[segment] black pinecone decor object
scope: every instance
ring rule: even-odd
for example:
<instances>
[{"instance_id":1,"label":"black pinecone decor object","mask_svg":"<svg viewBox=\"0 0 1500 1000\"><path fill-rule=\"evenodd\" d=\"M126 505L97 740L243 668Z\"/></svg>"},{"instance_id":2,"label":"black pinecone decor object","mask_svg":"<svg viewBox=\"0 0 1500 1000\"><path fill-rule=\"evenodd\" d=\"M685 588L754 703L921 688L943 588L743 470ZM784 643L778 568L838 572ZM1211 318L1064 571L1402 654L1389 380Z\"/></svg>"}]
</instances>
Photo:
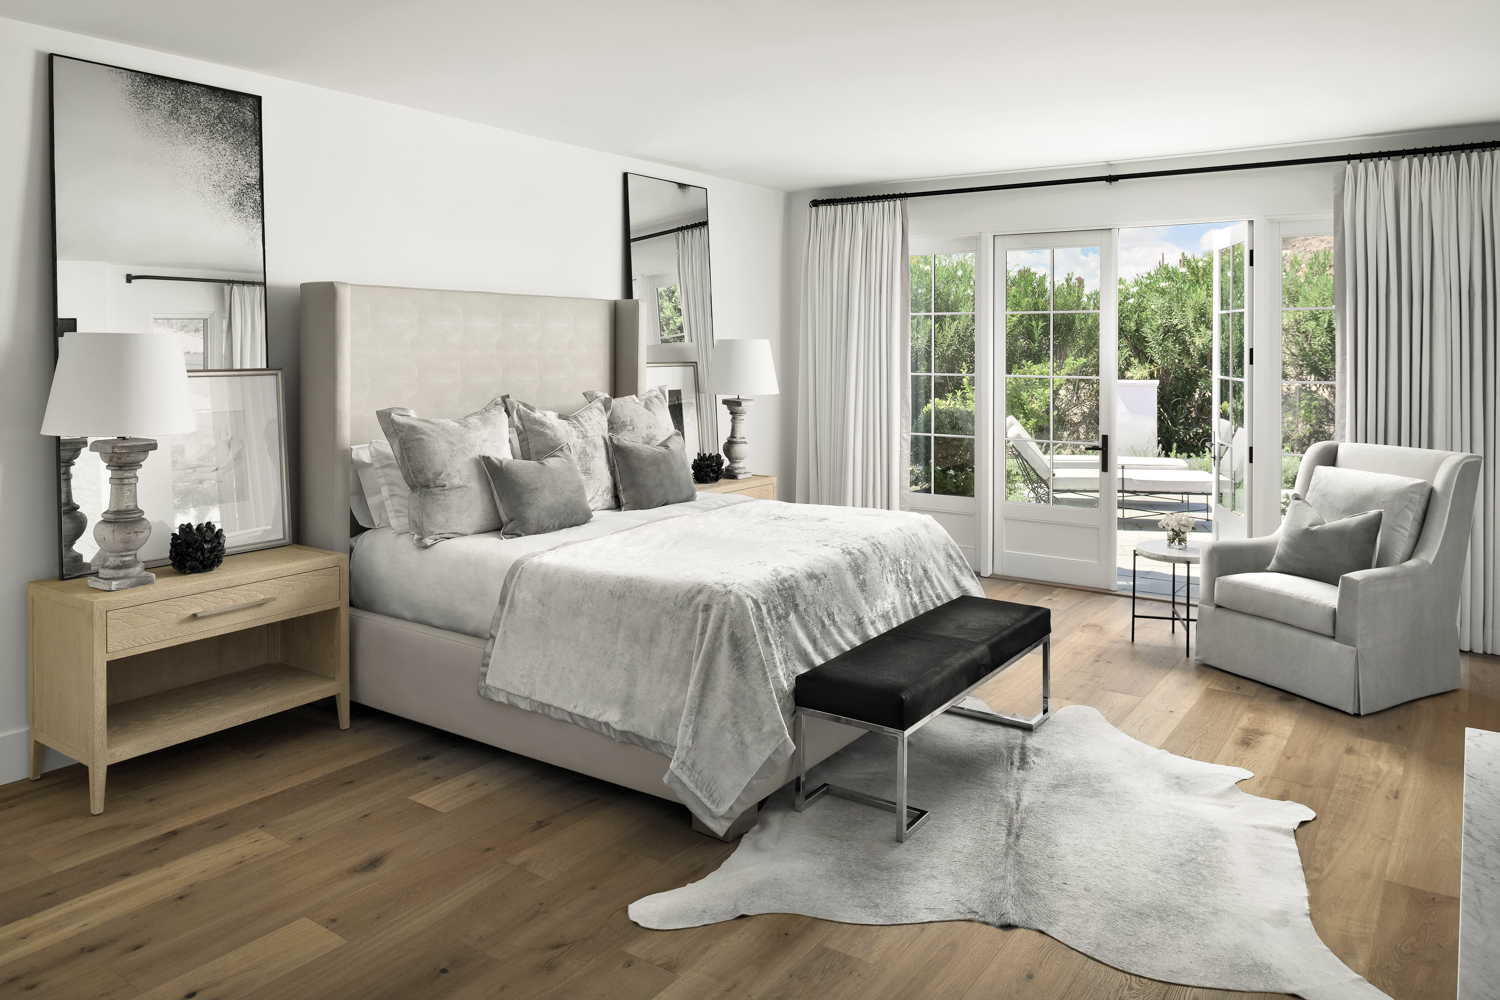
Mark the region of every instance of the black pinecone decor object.
<instances>
[{"instance_id":1,"label":"black pinecone decor object","mask_svg":"<svg viewBox=\"0 0 1500 1000\"><path fill-rule=\"evenodd\" d=\"M206 522L196 526L185 523L170 537L169 560L172 567L180 573L198 573L214 570L223 562L225 551L225 533L212 522Z\"/></svg>"},{"instance_id":2,"label":"black pinecone decor object","mask_svg":"<svg viewBox=\"0 0 1500 1000\"><path fill-rule=\"evenodd\" d=\"M705 484L716 482L721 479L724 466L724 458L719 454L699 453L692 463L691 467L693 478L696 483Z\"/></svg>"}]
</instances>

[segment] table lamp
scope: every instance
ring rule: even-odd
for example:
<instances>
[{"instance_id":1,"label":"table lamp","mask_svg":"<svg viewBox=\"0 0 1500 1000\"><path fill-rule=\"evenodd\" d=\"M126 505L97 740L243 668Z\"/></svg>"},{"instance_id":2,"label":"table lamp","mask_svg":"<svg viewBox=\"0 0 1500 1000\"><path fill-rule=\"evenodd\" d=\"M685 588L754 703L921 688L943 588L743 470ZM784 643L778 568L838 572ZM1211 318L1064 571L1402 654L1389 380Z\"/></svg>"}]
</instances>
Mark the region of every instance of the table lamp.
<instances>
[{"instance_id":1,"label":"table lamp","mask_svg":"<svg viewBox=\"0 0 1500 1000\"><path fill-rule=\"evenodd\" d=\"M89 450L99 453L110 473L110 505L92 531L104 555L97 574L88 578L88 586L104 590L121 590L153 583L156 576L146 570L136 554L151 536L151 524L137 505L138 471L160 436L190 432L196 429L180 336L169 334L69 332L62 337L41 433L66 438L98 438L89 444Z\"/></svg>"},{"instance_id":2,"label":"table lamp","mask_svg":"<svg viewBox=\"0 0 1500 1000\"><path fill-rule=\"evenodd\" d=\"M769 340L761 339L726 339L716 343L711 360L708 391L716 395L735 395L723 401L731 416L731 432L723 447L724 454L730 463L722 476L729 479L749 479L751 474L745 463L748 456L748 442L744 435L744 426L752 400L740 398L745 394L758 395L779 394L779 389Z\"/></svg>"}]
</instances>

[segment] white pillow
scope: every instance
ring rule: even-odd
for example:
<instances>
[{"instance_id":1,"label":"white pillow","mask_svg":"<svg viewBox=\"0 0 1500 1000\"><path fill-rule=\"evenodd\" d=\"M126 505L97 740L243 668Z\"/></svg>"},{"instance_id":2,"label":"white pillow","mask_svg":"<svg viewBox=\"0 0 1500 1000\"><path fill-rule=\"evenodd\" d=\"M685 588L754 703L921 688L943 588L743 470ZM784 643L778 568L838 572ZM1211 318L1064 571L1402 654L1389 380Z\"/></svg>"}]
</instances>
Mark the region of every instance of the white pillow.
<instances>
[{"instance_id":1,"label":"white pillow","mask_svg":"<svg viewBox=\"0 0 1500 1000\"><path fill-rule=\"evenodd\" d=\"M368 529L378 526L370 507L359 474L360 464L369 464L368 446L354 446L350 448L351 456L349 481L350 485L350 510L358 524Z\"/></svg>"},{"instance_id":2,"label":"white pillow","mask_svg":"<svg viewBox=\"0 0 1500 1000\"><path fill-rule=\"evenodd\" d=\"M1431 484L1424 480L1333 466L1320 466L1314 469L1306 500L1326 522L1336 521L1364 511L1379 510L1383 511L1375 567L1398 565L1410 559L1420 537L1431 492Z\"/></svg>"},{"instance_id":3,"label":"white pillow","mask_svg":"<svg viewBox=\"0 0 1500 1000\"><path fill-rule=\"evenodd\" d=\"M351 465L358 477L371 519L373 527L389 527L400 533L410 533L408 510L410 490L401 473L393 451L387 442L374 440L366 444L351 447Z\"/></svg>"}]
</instances>

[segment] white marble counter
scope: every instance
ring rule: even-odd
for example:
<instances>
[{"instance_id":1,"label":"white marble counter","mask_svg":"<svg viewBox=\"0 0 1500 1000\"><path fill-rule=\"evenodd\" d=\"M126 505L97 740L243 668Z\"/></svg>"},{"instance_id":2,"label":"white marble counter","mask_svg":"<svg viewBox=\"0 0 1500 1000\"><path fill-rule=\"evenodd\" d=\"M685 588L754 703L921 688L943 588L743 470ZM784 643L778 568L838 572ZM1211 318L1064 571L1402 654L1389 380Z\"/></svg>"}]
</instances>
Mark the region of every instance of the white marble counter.
<instances>
[{"instance_id":1,"label":"white marble counter","mask_svg":"<svg viewBox=\"0 0 1500 1000\"><path fill-rule=\"evenodd\" d=\"M1470 728L1466 730L1459 966L1458 1000L1500 1000L1500 733Z\"/></svg>"}]
</instances>

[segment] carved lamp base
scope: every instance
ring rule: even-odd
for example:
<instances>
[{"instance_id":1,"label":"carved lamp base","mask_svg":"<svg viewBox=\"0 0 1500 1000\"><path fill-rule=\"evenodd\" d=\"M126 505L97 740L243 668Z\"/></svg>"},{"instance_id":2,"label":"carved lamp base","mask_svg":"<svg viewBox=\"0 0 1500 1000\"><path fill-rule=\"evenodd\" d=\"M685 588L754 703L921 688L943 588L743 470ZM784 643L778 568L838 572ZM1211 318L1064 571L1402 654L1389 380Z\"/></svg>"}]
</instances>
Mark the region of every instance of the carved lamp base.
<instances>
[{"instance_id":1,"label":"carved lamp base","mask_svg":"<svg viewBox=\"0 0 1500 1000\"><path fill-rule=\"evenodd\" d=\"M730 435L723 445L723 453L729 462L721 477L727 479L746 479L752 476L746 464L748 457L748 442L744 435L744 428L748 415L748 409L753 403L753 399L727 398L722 401L731 415L731 430Z\"/></svg>"},{"instance_id":2,"label":"carved lamp base","mask_svg":"<svg viewBox=\"0 0 1500 1000\"><path fill-rule=\"evenodd\" d=\"M138 471L149 453L158 447L153 439L122 437L97 439L89 444L90 450L99 453L110 473L110 507L102 515L92 531L102 553L97 574L88 578L89 587L110 591L128 589L154 583L156 576L145 568L136 554L151 536L151 524L137 505Z\"/></svg>"}]
</instances>

